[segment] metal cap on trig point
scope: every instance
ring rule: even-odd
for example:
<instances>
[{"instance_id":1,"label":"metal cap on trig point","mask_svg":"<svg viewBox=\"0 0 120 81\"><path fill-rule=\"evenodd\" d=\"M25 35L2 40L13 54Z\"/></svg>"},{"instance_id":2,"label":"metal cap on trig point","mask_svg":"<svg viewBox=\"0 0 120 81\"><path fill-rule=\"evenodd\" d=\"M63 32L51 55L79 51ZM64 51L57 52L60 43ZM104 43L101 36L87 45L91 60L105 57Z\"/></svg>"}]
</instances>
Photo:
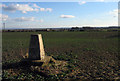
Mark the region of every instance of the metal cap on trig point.
<instances>
[{"instance_id":1,"label":"metal cap on trig point","mask_svg":"<svg viewBox=\"0 0 120 81\"><path fill-rule=\"evenodd\" d=\"M35 35L31 35L31 37L29 49L29 57L28 58L32 60L43 60L45 57L45 53L42 39L42 35L41 34L37 34Z\"/></svg>"}]
</instances>

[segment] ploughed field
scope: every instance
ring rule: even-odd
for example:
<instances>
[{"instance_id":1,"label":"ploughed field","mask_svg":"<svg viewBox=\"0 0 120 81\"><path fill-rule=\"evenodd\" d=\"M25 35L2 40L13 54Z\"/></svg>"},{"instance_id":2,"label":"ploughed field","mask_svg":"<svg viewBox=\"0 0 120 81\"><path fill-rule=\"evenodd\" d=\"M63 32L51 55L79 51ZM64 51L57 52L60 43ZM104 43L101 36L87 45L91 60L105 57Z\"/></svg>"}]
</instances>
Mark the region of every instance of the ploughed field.
<instances>
[{"instance_id":1,"label":"ploughed field","mask_svg":"<svg viewBox=\"0 0 120 81\"><path fill-rule=\"evenodd\" d=\"M61 79L59 80L66 79L109 79L111 80L116 79L120 79L119 75L117 74L120 74L120 66L119 68L120 60L120 55L118 54L119 50L119 43L118 43L120 36L118 32L3 32L2 35L2 51L3 71L3 78L6 79L20 79L25 80L23 79L49 80L53 79L56 80ZM61 69L60 68L58 72L54 72L54 70L57 71L55 67L45 67L40 69L42 73L33 72L28 69L28 68L24 67L24 64L19 65L20 60L24 58L22 57L28 52L30 39L30 35L33 34L38 34L38 33L42 34L45 51L46 55L54 56L53 57L54 59L59 60L63 60L68 62L68 65L64 67L65 68L66 67L67 69L66 71ZM52 73L49 75L47 75L46 71Z\"/></svg>"}]
</instances>

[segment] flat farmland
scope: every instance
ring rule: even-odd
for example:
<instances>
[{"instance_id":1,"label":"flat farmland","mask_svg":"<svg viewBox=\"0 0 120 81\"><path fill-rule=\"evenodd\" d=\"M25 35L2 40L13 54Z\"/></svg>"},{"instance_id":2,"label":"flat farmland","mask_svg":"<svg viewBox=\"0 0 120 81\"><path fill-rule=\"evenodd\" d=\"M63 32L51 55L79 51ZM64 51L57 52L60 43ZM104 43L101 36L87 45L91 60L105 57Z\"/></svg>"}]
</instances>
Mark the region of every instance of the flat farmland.
<instances>
[{"instance_id":1,"label":"flat farmland","mask_svg":"<svg viewBox=\"0 0 120 81\"><path fill-rule=\"evenodd\" d=\"M69 68L68 66L66 67L70 69L66 72L63 72L60 74L53 75L47 79L52 79L52 77L55 79L67 79L65 78L74 79L120 79L120 77L117 75L120 73L119 66L120 58L119 60L120 55L118 54L119 50L119 43L120 34L119 36L118 32L3 32L2 35L2 56L3 66L6 64L14 63L19 62L28 51L29 49L30 35L33 34L42 34L45 51L46 55L53 56L54 59L59 60L63 60L68 62ZM29 77L28 74L27 75L25 71L21 71L24 72L17 77L16 78L17 73L15 69L13 68L9 68L3 67L3 78L6 79L18 79L22 76L20 75L25 76L21 79L29 79ZM47 80L45 79L47 78L38 74L37 75L39 76L36 76L32 73L30 73L30 76L33 76L30 79L42 79ZM18 71L22 68L16 70L18 70ZM11 72L12 69L12 74Z\"/></svg>"}]
</instances>

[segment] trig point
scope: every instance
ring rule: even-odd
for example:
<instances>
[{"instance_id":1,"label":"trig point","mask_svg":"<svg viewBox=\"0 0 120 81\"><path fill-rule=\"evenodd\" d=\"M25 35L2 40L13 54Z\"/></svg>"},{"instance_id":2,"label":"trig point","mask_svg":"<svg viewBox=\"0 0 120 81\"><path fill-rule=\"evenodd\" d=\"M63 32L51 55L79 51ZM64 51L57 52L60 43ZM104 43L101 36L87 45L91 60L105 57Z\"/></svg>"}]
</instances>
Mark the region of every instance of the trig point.
<instances>
[{"instance_id":1,"label":"trig point","mask_svg":"<svg viewBox=\"0 0 120 81\"><path fill-rule=\"evenodd\" d=\"M45 56L45 53L42 39L42 35L41 34L37 34L35 35L31 35L30 43L29 50L29 54L28 58L31 60L44 60Z\"/></svg>"},{"instance_id":2,"label":"trig point","mask_svg":"<svg viewBox=\"0 0 120 81\"><path fill-rule=\"evenodd\" d=\"M27 58L25 61L29 61L35 64L39 64L46 65L51 62L53 62L57 65L65 64L64 61L57 61L53 58L51 57L53 56L49 56L45 55L44 47L42 39L42 35L40 34L34 34L36 35L31 35L30 44L29 49L29 53L26 54L26 56L23 56Z\"/></svg>"},{"instance_id":3,"label":"trig point","mask_svg":"<svg viewBox=\"0 0 120 81\"><path fill-rule=\"evenodd\" d=\"M44 47L42 39L42 35L40 34L34 34L36 35L31 35L30 44L29 49L29 53L26 54L29 54L25 56L29 56L27 58L28 61L31 61L35 63L41 63L41 62L45 64L49 63L50 61L55 62L57 62L51 57L53 56L46 56L45 54Z\"/></svg>"}]
</instances>

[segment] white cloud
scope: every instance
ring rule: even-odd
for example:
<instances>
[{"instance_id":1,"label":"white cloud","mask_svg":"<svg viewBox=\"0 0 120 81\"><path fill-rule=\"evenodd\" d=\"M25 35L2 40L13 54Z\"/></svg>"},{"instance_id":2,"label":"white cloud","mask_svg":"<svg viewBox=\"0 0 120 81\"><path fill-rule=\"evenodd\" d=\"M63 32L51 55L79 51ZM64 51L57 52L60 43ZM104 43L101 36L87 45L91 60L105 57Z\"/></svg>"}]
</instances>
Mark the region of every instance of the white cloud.
<instances>
[{"instance_id":1,"label":"white cloud","mask_svg":"<svg viewBox=\"0 0 120 81\"><path fill-rule=\"evenodd\" d=\"M51 12L52 10L52 8L40 8L40 11L46 11Z\"/></svg>"},{"instance_id":2,"label":"white cloud","mask_svg":"<svg viewBox=\"0 0 120 81\"><path fill-rule=\"evenodd\" d=\"M83 0L85 1L81 0L77 3L80 5L86 4L88 2L105 2L105 0L97 0L91 1L93 0L89 1L91 0Z\"/></svg>"},{"instance_id":3,"label":"white cloud","mask_svg":"<svg viewBox=\"0 0 120 81\"><path fill-rule=\"evenodd\" d=\"M62 15L59 17L64 18L74 18L76 16L70 15Z\"/></svg>"},{"instance_id":4,"label":"white cloud","mask_svg":"<svg viewBox=\"0 0 120 81\"><path fill-rule=\"evenodd\" d=\"M9 6L4 5L4 7L2 4L2 9L6 11L15 12L17 10L17 6L16 6L12 4L13 5L7 5Z\"/></svg>"},{"instance_id":5,"label":"white cloud","mask_svg":"<svg viewBox=\"0 0 120 81\"><path fill-rule=\"evenodd\" d=\"M6 21L8 19L8 15L2 14L0 14L0 21Z\"/></svg>"},{"instance_id":6,"label":"white cloud","mask_svg":"<svg viewBox=\"0 0 120 81\"><path fill-rule=\"evenodd\" d=\"M40 11L45 11L45 8L40 8Z\"/></svg>"},{"instance_id":7,"label":"white cloud","mask_svg":"<svg viewBox=\"0 0 120 81\"><path fill-rule=\"evenodd\" d=\"M26 13L30 11L34 11L34 9L27 4L13 4L6 6L7 5L3 6L2 5L3 10L11 12L14 12L18 10L22 12L22 13Z\"/></svg>"},{"instance_id":8,"label":"white cloud","mask_svg":"<svg viewBox=\"0 0 120 81\"><path fill-rule=\"evenodd\" d=\"M86 3L86 1L79 1L78 4L82 5Z\"/></svg>"},{"instance_id":9,"label":"white cloud","mask_svg":"<svg viewBox=\"0 0 120 81\"><path fill-rule=\"evenodd\" d=\"M39 12L39 9L37 8L35 8L34 11Z\"/></svg>"},{"instance_id":10,"label":"white cloud","mask_svg":"<svg viewBox=\"0 0 120 81\"><path fill-rule=\"evenodd\" d=\"M52 10L52 8L46 8L46 12L47 11L51 12Z\"/></svg>"},{"instance_id":11,"label":"white cloud","mask_svg":"<svg viewBox=\"0 0 120 81\"><path fill-rule=\"evenodd\" d=\"M14 18L13 20L18 22L29 21L34 21L36 19L33 17L17 17L19 18Z\"/></svg>"},{"instance_id":12,"label":"white cloud","mask_svg":"<svg viewBox=\"0 0 120 81\"><path fill-rule=\"evenodd\" d=\"M120 10L116 9L113 10L108 13L114 16L114 17L118 17L118 11L120 14Z\"/></svg>"},{"instance_id":13,"label":"white cloud","mask_svg":"<svg viewBox=\"0 0 120 81\"><path fill-rule=\"evenodd\" d=\"M33 3L33 7L38 8L40 8L38 5L34 4Z\"/></svg>"},{"instance_id":14,"label":"white cloud","mask_svg":"<svg viewBox=\"0 0 120 81\"><path fill-rule=\"evenodd\" d=\"M46 11L51 12L52 10L52 8L45 8L47 9L43 8L40 8L38 5L34 4L33 5L33 6L28 5L30 4L11 4L9 5L2 5L3 10L6 11L12 12L16 12L17 10L22 12L23 13L31 12L36 11L34 12L42 11Z\"/></svg>"}]
</instances>

